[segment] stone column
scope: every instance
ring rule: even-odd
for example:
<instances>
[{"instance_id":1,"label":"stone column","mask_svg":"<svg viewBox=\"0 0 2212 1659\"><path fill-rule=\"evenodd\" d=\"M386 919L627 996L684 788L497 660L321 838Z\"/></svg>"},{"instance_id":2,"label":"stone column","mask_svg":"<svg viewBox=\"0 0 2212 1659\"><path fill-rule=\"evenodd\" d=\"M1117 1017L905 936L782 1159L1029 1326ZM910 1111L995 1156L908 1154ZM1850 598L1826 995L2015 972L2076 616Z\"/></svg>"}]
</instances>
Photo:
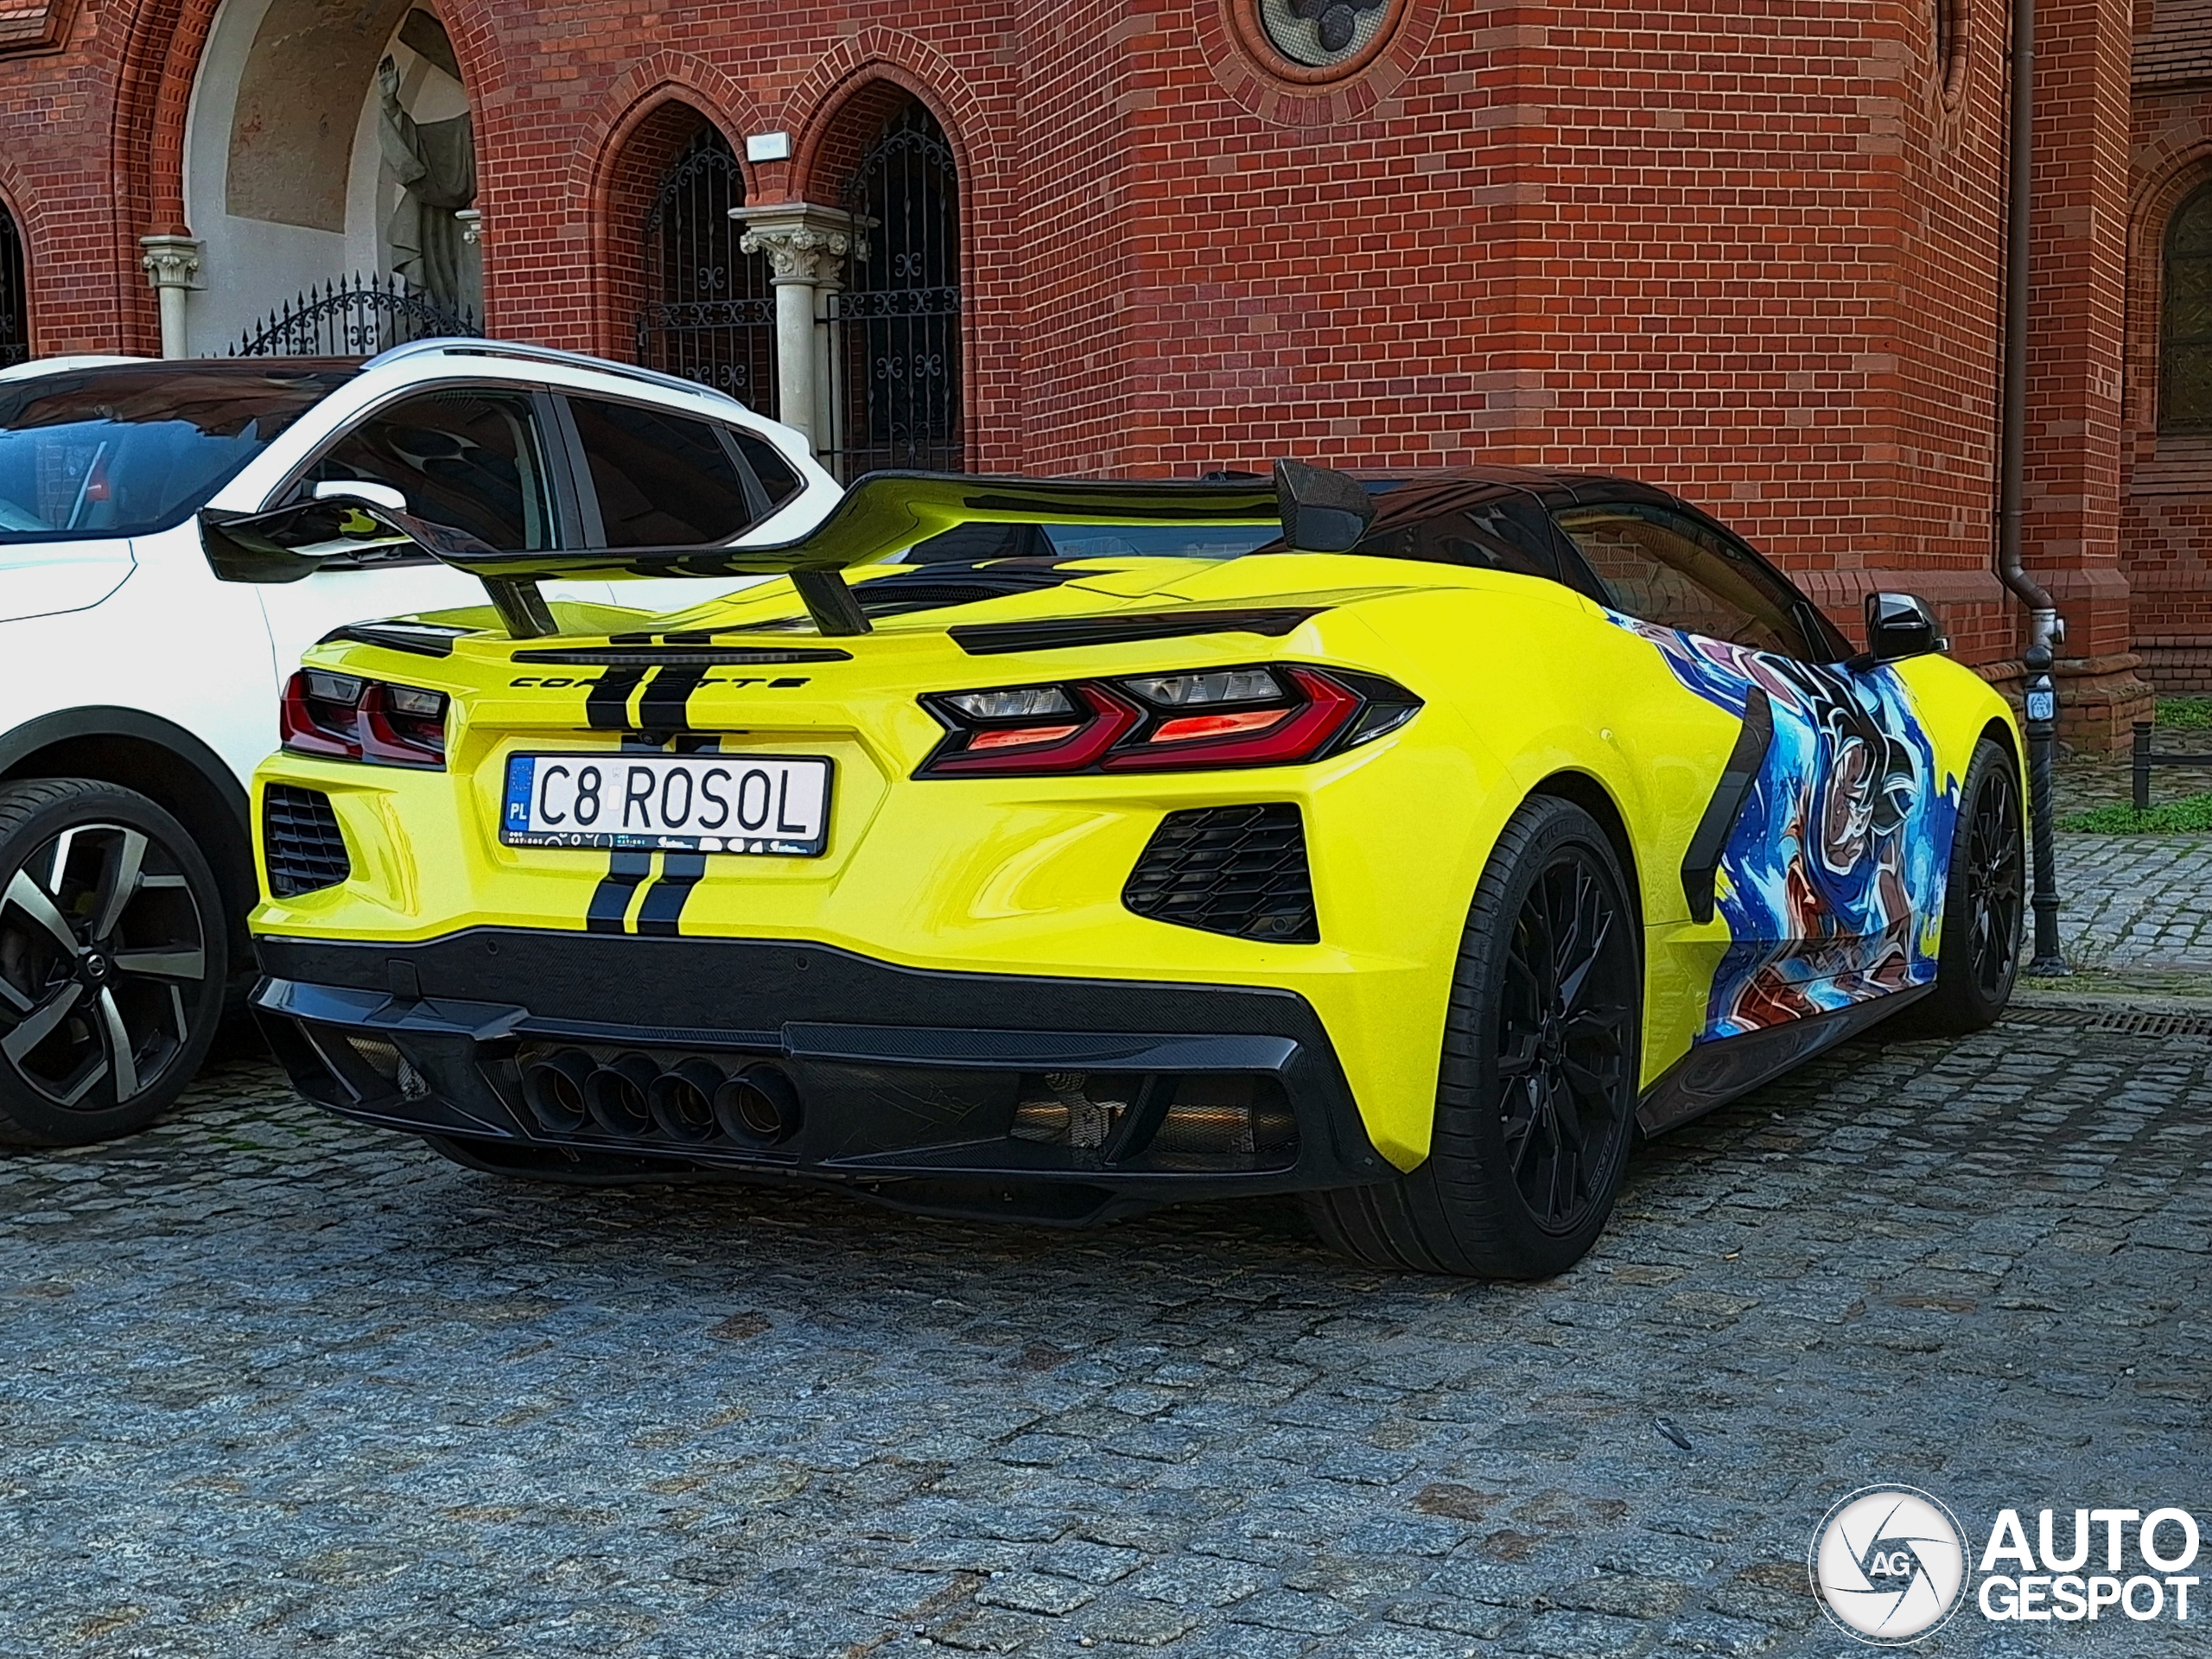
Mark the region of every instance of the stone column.
<instances>
[{"instance_id":1,"label":"stone column","mask_svg":"<svg viewBox=\"0 0 2212 1659\"><path fill-rule=\"evenodd\" d=\"M853 245L852 217L842 212L799 201L734 207L730 215L746 226L739 245L742 252L767 256L775 289L779 420L807 435L810 444L819 451L830 441L821 423L817 337L817 289L826 283L835 289Z\"/></svg>"},{"instance_id":2,"label":"stone column","mask_svg":"<svg viewBox=\"0 0 2212 1659\"><path fill-rule=\"evenodd\" d=\"M161 234L141 238L142 264L158 297L161 355L165 359L181 359L188 355L186 321L186 296L195 285L200 268L200 242L187 235Z\"/></svg>"}]
</instances>

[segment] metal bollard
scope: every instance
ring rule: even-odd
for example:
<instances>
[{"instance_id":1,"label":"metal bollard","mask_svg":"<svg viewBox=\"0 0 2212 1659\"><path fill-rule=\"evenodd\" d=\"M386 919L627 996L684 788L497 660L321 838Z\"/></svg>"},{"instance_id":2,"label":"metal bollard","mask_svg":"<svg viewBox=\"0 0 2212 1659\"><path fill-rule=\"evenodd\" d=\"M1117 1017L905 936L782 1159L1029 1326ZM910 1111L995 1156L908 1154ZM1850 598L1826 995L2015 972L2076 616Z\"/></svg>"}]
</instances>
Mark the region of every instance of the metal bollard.
<instances>
[{"instance_id":1,"label":"metal bollard","mask_svg":"<svg viewBox=\"0 0 2212 1659\"><path fill-rule=\"evenodd\" d=\"M2133 723L2132 766L2133 770L2133 805L2137 813L2147 812L2150 806L2151 745L2153 723L2148 721L2137 721Z\"/></svg>"},{"instance_id":2,"label":"metal bollard","mask_svg":"<svg viewBox=\"0 0 2212 1659\"><path fill-rule=\"evenodd\" d=\"M2024 698L2029 753L2029 776L2033 846L2034 890L2031 903L2034 914L2034 943L2028 973L2037 976L2063 976L2069 971L2062 954L2057 925L2059 904L2055 872L2053 769L2058 702L2050 671L2054 658L2050 646L2037 643L2024 652L2023 664L2027 671ZM2144 781L2139 787L2147 788L2147 772L2138 772Z\"/></svg>"}]
</instances>

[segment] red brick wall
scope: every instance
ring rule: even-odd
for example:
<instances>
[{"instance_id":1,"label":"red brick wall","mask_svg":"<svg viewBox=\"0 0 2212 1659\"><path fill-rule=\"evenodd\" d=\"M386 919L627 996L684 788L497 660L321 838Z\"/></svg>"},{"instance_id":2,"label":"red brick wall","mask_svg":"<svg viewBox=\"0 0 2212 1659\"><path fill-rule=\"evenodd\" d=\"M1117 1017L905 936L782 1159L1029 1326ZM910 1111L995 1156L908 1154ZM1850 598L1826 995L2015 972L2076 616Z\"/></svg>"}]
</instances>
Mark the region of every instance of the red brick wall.
<instances>
[{"instance_id":1,"label":"red brick wall","mask_svg":"<svg viewBox=\"0 0 2212 1659\"><path fill-rule=\"evenodd\" d=\"M1349 463L1428 466L1486 458L1621 469L1669 484L1740 525L1844 613L1876 582L1929 591L1971 657L2005 656L2013 624L1988 575L2002 175L2002 7L1962 6L1963 59L1938 65L1923 0L1664 0L1637 9L1411 1L1397 43L1350 81L1303 87L1267 74L1239 41L1226 1L822 0L777 9L620 0L449 0L443 11L476 101L490 320L503 334L626 353L630 166L681 99L730 133L791 130L795 160L747 168L749 200L836 200L839 147L872 79L892 78L931 105L962 160L969 464L991 468L1189 472L1294 452ZM65 54L0 60L0 184L25 220L41 347L150 345L152 308L135 263L137 237L175 218L185 98L213 0L114 0L84 10ZM2116 284L2101 251L2089 295L2057 294L2045 308L2094 345L2045 351L2037 535L2055 552L2072 539L2116 574L2117 414L2090 411L2117 357ZM2078 71L2067 42L2108 0L2046 12L2064 123L2089 122L2090 204L2113 205L2112 46L2100 22ZM2059 181L2045 251L2062 264L2075 254Z\"/></svg>"},{"instance_id":2,"label":"red brick wall","mask_svg":"<svg viewBox=\"0 0 2212 1659\"><path fill-rule=\"evenodd\" d=\"M2158 355L2163 247L2169 216L2196 189L2212 182L2212 91L2199 87L2139 92L2133 108L2124 412L2125 484L2121 501L2120 544L2132 592L2131 629L2147 677L2162 690L2202 694L2212 690L2212 436L2160 436L2158 431ZM2206 70L2212 71L2212 40L2202 43Z\"/></svg>"}]
</instances>

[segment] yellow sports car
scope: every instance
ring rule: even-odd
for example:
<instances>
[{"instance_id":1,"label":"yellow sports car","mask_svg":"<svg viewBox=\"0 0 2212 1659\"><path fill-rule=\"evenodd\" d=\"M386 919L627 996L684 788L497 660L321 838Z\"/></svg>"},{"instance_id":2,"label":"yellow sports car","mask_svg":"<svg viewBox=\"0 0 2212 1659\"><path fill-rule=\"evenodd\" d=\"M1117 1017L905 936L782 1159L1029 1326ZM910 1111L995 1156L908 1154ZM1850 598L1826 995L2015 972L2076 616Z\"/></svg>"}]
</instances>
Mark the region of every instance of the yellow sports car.
<instances>
[{"instance_id":1,"label":"yellow sports car","mask_svg":"<svg viewBox=\"0 0 2212 1659\"><path fill-rule=\"evenodd\" d=\"M1715 1106L1895 1010L1953 1031L1989 1023L2011 994L2023 910L2021 743L2005 702L1942 651L1934 615L1910 595L1873 594L1859 651L1746 543L1677 498L1621 479L1500 468L1373 480L1286 462L1274 474L1151 483L881 474L860 481L814 533L790 545L515 553L365 499L202 519L210 558L236 580L289 580L328 556L407 541L485 580L490 608L342 629L312 652L285 696L283 749L257 775L259 1010L299 1090L339 1114L416 1132L472 1166L571 1181L796 1179L917 1211L1076 1224L1187 1198L1297 1191L1332 1242L1373 1264L1512 1278L1555 1274L1588 1249L1612 1206L1633 1142ZM675 616L545 603L541 579L671 575L778 576Z\"/></svg>"}]
</instances>

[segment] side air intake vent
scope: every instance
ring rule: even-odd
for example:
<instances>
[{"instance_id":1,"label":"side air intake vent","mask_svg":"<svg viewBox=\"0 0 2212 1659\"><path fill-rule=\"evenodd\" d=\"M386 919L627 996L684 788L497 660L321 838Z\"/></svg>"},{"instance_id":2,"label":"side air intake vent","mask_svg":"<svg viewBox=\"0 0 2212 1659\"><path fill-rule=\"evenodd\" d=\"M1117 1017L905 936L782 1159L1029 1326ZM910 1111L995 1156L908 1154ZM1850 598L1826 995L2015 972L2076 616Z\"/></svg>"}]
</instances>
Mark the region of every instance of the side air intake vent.
<instances>
[{"instance_id":1,"label":"side air intake vent","mask_svg":"<svg viewBox=\"0 0 2212 1659\"><path fill-rule=\"evenodd\" d=\"M1270 804L1181 810L1168 815L1154 835L1124 887L1123 903L1132 912L1153 919L1266 942L1313 944L1319 938L1300 810L1292 804Z\"/></svg>"},{"instance_id":2,"label":"side air intake vent","mask_svg":"<svg viewBox=\"0 0 2212 1659\"><path fill-rule=\"evenodd\" d=\"M329 798L322 792L282 784L267 785L263 798L264 854L269 889L275 898L286 898L344 882L350 874L350 860Z\"/></svg>"}]
</instances>

